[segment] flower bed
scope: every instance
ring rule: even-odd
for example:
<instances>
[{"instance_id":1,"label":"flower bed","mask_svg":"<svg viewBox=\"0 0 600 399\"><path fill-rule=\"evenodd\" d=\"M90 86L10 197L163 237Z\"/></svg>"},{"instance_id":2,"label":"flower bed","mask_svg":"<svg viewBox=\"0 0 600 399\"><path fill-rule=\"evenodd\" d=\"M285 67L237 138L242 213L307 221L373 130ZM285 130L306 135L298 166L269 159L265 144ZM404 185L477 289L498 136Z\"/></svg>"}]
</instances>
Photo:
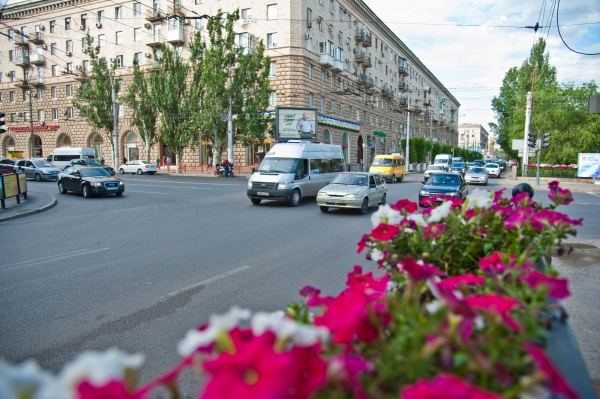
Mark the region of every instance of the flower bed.
<instances>
[{"instance_id":1,"label":"flower bed","mask_svg":"<svg viewBox=\"0 0 600 399\"><path fill-rule=\"evenodd\" d=\"M577 178L578 164L554 164L540 164L540 176L543 177L570 178ZM529 177L536 177L537 171L537 163L528 164L527 175Z\"/></svg>"},{"instance_id":2,"label":"flower bed","mask_svg":"<svg viewBox=\"0 0 600 399\"><path fill-rule=\"evenodd\" d=\"M304 300L290 305L286 312L255 313L234 306L227 314L212 316L208 323L188 332L178 346L181 362L165 374L139 388L132 383L131 374L143 363L140 355L129 356L116 351L83 354L56 376L45 373L33 362L12 366L0 361L0 397L45 399L82 398L109 398L126 399L150 397L159 386L165 387L178 398L177 379L182 370L193 368L207 375L207 381L197 395L202 398L258 398L263 399L300 398L490 398L541 397L552 394L575 399L578 395L549 359L544 348L548 333L549 298L562 299L569 295L567 281L550 269L544 273L531 266L554 250L581 222L556 211L557 206L571 203L572 195L552 181L549 186L552 205L544 208L522 193L514 199L503 198L502 192L474 191L464 202L448 196L440 206L418 213L418 205L405 199L382 207L372 215L373 229L359 241L357 249L379 265L381 273L377 276L357 266L348 274L346 288L336 296L323 296L316 287L304 287L300 293Z\"/></svg>"}]
</instances>

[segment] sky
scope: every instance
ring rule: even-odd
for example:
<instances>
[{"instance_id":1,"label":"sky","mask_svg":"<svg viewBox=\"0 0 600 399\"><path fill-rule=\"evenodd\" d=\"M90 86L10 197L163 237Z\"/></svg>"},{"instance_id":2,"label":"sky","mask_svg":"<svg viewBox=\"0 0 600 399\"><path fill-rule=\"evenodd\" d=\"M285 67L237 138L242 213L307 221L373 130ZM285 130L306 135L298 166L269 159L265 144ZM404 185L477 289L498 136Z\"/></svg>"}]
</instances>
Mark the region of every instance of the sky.
<instances>
[{"instance_id":1,"label":"sky","mask_svg":"<svg viewBox=\"0 0 600 399\"><path fill-rule=\"evenodd\" d=\"M582 83L594 81L600 86L600 55L584 55L571 51L568 47L580 53L600 54L600 0L571 0L562 2L541 0L435 0L413 1L363 0L379 17L410 49L460 103L458 123L482 124L489 132L488 123L496 122L491 106L491 99L498 94L506 72L513 67L519 67L529 56L532 46L542 36L546 41L551 65L556 67L558 83L572 82L576 87L581 87ZM537 30L524 28L537 23L542 27ZM557 6L560 32L566 44L562 41L557 28Z\"/></svg>"}]
</instances>

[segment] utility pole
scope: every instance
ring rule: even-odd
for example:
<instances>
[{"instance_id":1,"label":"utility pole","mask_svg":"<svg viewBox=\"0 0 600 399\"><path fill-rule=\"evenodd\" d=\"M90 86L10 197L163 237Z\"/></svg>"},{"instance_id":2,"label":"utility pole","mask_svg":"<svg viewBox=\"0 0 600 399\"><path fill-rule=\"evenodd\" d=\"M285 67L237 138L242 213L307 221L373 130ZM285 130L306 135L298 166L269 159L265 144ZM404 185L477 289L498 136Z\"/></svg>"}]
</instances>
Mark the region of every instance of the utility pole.
<instances>
[{"instance_id":1,"label":"utility pole","mask_svg":"<svg viewBox=\"0 0 600 399\"><path fill-rule=\"evenodd\" d=\"M114 163L115 171L119 167L120 163L119 162L118 135L118 127L117 125L118 121L116 105L116 93L114 83L114 77L111 73L110 76L111 91L112 101L113 123L113 130L114 150L113 154L114 158Z\"/></svg>"},{"instance_id":2,"label":"utility pole","mask_svg":"<svg viewBox=\"0 0 600 399\"><path fill-rule=\"evenodd\" d=\"M34 157L34 131L33 118L32 97L33 95L31 89L29 91L29 99L30 121L30 127L29 148L29 157L30 159Z\"/></svg>"},{"instance_id":3,"label":"utility pole","mask_svg":"<svg viewBox=\"0 0 600 399\"><path fill-rule=\"evenodd\" d=\"M527 97L526 114L524 138L523 157L523 161L522 176L527 178L527 171L528 159L529 153L528 140L530 129L530 125L532 106L532 92L528 92Z\"/></svg>"},{"instance_id":4,"label":"utility pole","mask_svg":"<svg viewBox=\"0 0 600 399\"><path fill-rule=\"evenodd\" d=\"M228 71L229 77L229 87L228 110L228 147L227 156L230 163L234 162L233 161L233 139L232 106L232 83L231 72L230 67Z\"/></svg>"},{"instance_id":5,"label":"utility pole","mask_svg":"<svg viewBox=\"0 0 600 399\"><path fill-rule=\"evenodd\" d=\"M410 138L410 111L407 111L407 124L406 145L406 151L405 161L406 167L406 172L409 172L410 166L409 152L410 148L409 142Z\"/></svg>"}]
</instances>

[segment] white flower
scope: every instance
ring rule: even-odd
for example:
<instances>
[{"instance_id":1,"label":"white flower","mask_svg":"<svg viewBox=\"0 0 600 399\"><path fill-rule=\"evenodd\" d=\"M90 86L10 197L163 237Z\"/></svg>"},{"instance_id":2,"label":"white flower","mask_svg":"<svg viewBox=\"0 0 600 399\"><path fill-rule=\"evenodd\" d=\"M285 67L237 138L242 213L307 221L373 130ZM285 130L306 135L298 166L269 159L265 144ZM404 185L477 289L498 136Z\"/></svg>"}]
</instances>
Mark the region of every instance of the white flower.
<instances>
[{"instance_id":1,"label":"white flower","mask_svg":"<svg viewBox=\"0 0 600 399\"><path fill-rule=\"evenodd\" d=\"M378 249L374 249L370 251L371 259L374 261L378 261L383 259L384 257L384 256L383 252Z\"/></svg>"},{"instance_id":2,"label":"white flower","mask_svg":"<svg viewBox=\"0 0 600 399\"><path fill-rule=\"evenodd\" d=\"M386 205L379 206L378 210L371 215L371 220L373 227L377 227L379 224L384 223L391 225L397 225L403 218L399 211L392 209L388 204L384 204Z\"/></svg>"},{"instance_id":3,"label":"white flower","mask_svg":"<svg viewBox=\"0 0 600 399\"><path fill-rule=\"evenodd\" d=\"M432 209L432 211L429 216L428 221L428 222L433 223L439 222L446 217L450 215L451 209L451 202L447 201L444 201L441 205L436 207Z\"/></svg>"},{"instance_id":4,"label":"white flower","mask_svg":"<svg viewBox=\"0 0 600 399\"><path fill-rule=\"evenodd\" d=\"M240 322L249 320L251 315L251 311L247 309L242 309L237 306L232 306L228 312L222 315L210 315L209 322L207 328L201 331L194 329L187 332L183 340L178 343L177 352L180 356L185 357L193 353L196 349L210 345L222 332L229 331L238 326Z\"/></svg>"},{"instance_id":5,"label":"white flower","mask_svg":"<svg viewBox=\"0 0 600 399\"><path fill-rule=\"evenodd\" d=\"M291 339L297 346L310 346L317 342L321 341L328 340L329 336L329 332L326 328L307 325L285 317L284 311L277 311L272 313L258 312L253 315L251 322L251 327L254 335L260 335L267 331L271 331L275 333L277 337L284 340Z\"/></svg>"},{"instance_id":6,"label":"white flower","mask_svg":"<svg viewBox=\"0 0 600 399\"><path fill-rule=\"evenodd\" d=\"M438 310L442 308L442 302L438 300L433 300L425 305L426 310L431 314L433 314L437 313Z\"/></svg>"},{"instance_id":7,"label":"white flower","mask_svg":"<svg viewBox=\"0 0 600 399\"><path fill-rule=\"evenodd\" d=\"M15 366L9 364L4 359L0 359L0 398L11 399L26 399L33 398L41 388L52 381L54 377L50 374L42 370L36 362L32 360L27 361Z\"/></svg>"},{"instance_id":8,"label":"white flower","mask_svg":"<svg viewBox=\"0 0 600 399\"><path fill-rule=\"evenodd\" d=\"M490 208L493 202L493 198L494 196L493 192L477 188L472 191L467 197L466 201L467 209L472 209L476 207L480 208L484 208L486 209Z\"/></svg>"},{"instance_id":9,"label":"white flower","mask_svg":"<svg viewBox=\"0 0 600 399\"><path fill-rule=\"evenodd\" d=\"M128 369L137 369L144 363L144 356L140 354L128 355L116 349L112 348L104 352L87 351L81 354L72 362L65 365L63 369L56 379L42 387L36 399L54 399L58 398L63 399L75 398L77 386L83 381L88 381L92 384L98 386L102 385L112 380L124 380L125 371Z\"/></svg>"},{"instance_id":10,"label":"white flower","mask_svg":"<svg viewBox=\"0 0 600 399\"><path fill-rule=\"evenodd\" d=\"M407 216L407 219L415 221L416 224L421 226L424 227L428 225L423 216L421 213L415 213Z\"/></svg>"}]
</instances>

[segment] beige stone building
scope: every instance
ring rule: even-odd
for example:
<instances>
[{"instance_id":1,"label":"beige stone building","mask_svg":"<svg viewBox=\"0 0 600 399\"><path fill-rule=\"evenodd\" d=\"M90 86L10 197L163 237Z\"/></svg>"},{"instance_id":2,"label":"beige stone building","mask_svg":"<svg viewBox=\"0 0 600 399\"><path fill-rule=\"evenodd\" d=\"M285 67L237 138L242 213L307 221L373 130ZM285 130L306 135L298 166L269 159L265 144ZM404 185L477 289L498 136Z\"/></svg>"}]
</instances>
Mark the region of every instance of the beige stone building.
<instances>
[{"instance_id":1,"label":"beige stone building","mask_svg":"<svg viewBox=\"0 0 600 399\"><path fill-rule=\"evenodd\" d=\"M16 2L4 8L0 29L0 109L6 114L9 132L0 137L2 156L13 150L28 153L33 118L32 153L43 158L59 146L92 147L108 161L112 158L111 136L94 131L72 107L73 96L90 68L90 62L83 50L85 33L89 32L101 49L101 55L114 60L123 91L130 80L134 56L146 67L153 66L152 49L162 42L170 43L185 56L193 31L205 31L206 20L192 18L202 15L215 15L219 9L227 12L239 7L241 18L235 26L239 44L250 51L259 40L263 41L271 58L271 110L276 106L312 107L318 110L318 141L342 145L349 163L356 163L382 152L403 152L399 141L407 136L422 137L445 144L458 145L458 101L399 38L360 0L179 0L175 2L163 0L36 0ZM130 159L144 156L144 144L130 122L131 111L119 103L119 153ZM247 148L235 146L234 162L241 165L257 164L275 141L271 139ZM189 148L178 162L197 165L205 161L211 143L204 143L198 148ZM160 143L152 147L152 157L170 155L169 149ZM373 137L374 149L366 148L367 136Z\"/></svg>"},{"instance_id":2,"label":"beige stone building","mask_svg":"<svg viewBox=\"0 0 600 399\"><path fill-rule=\"evenodd\" d=\"M484 155L488 155L492 154L491 150L493 150L493 135L490 135L482 125L478 124L471 124L465 123L458 125L458 147L480 152Z\"/></svg>"}]
</instances>

